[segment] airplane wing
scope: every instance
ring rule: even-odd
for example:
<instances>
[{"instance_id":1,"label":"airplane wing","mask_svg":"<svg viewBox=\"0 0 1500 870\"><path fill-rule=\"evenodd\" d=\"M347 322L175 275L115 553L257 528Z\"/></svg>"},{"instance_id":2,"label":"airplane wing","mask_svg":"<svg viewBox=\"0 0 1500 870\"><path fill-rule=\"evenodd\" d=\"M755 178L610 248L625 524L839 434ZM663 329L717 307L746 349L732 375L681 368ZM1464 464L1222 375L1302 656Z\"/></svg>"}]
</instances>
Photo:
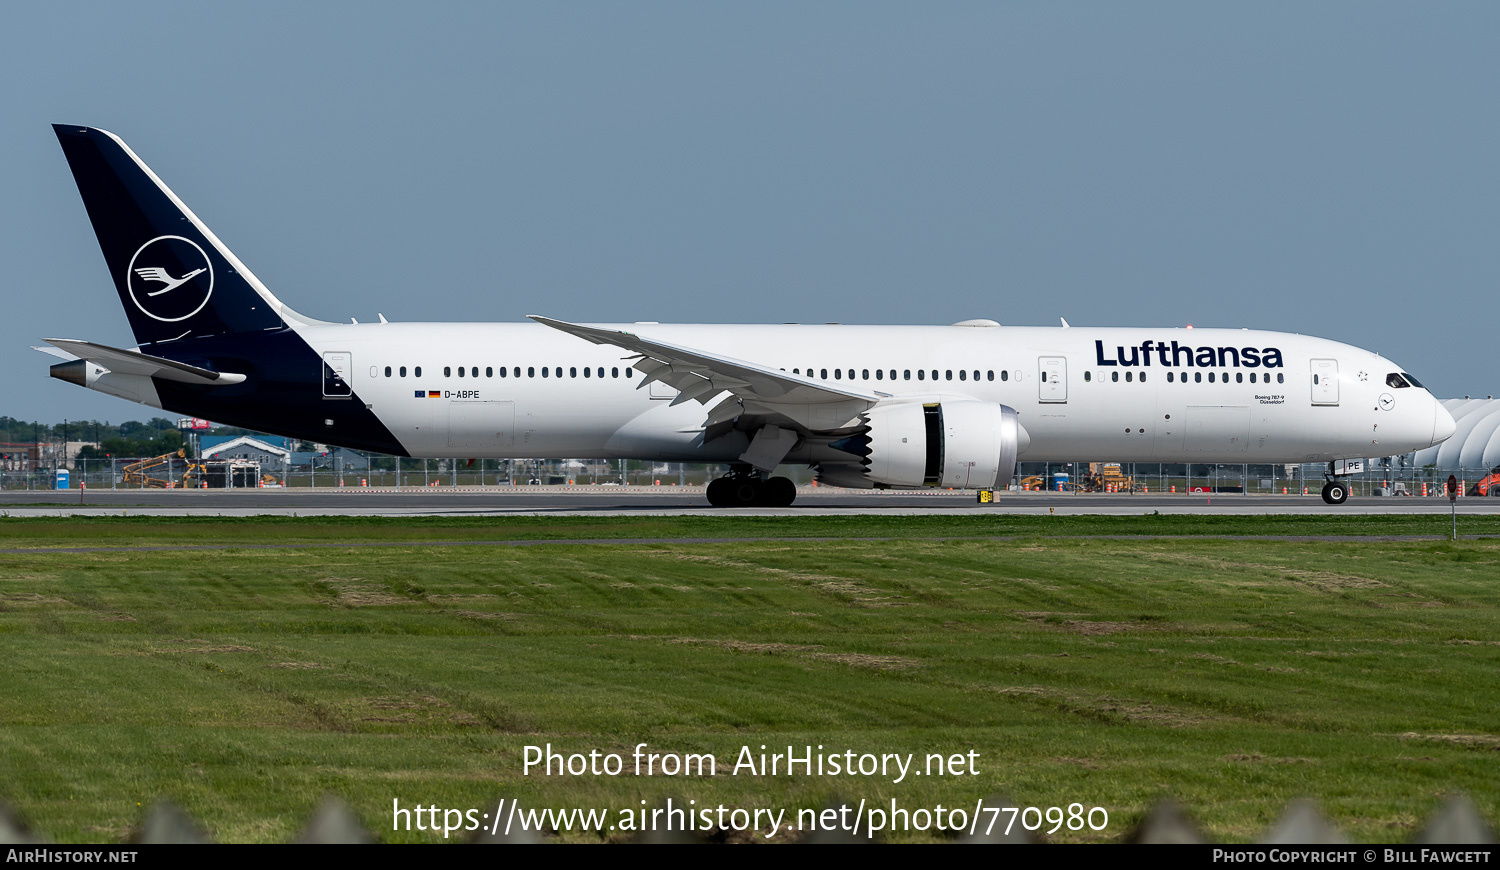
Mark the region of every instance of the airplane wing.
<instances>
[{"instance_id":1,"label":"airplane wing","mask_svg":"<svg viewBox=\"0 0 1500 870\"><path fill-rule=\"evenodd\" d=\"M69 355L74 358L85 359L114 372L155 377L184 383L219 386L241 383L247 378L243 374L220 372L155 356L80 340L62 339L46 339L63 354L44 348L37 349L55 356Z\"/></svg>"},{"instance_id":2,"label":"airplane wing","mask_svg":"<svg viewBox=\"0 0 1500 870\"><path fill-rule=\"evenodd\" d=\"M633 366L647 375L640 387L658 380L680 391L672 405L695 399L704 405L728 392L729 400L719 402L712 410L705 426L748 412L783 416L809 430L833 429L878 403L887 394L826 384L804 376L723 355L651 339L631 332L570 323L536 315L528 315L529 319L597 344L617 346L640 356Z\"/></svg>"}]
</instances>

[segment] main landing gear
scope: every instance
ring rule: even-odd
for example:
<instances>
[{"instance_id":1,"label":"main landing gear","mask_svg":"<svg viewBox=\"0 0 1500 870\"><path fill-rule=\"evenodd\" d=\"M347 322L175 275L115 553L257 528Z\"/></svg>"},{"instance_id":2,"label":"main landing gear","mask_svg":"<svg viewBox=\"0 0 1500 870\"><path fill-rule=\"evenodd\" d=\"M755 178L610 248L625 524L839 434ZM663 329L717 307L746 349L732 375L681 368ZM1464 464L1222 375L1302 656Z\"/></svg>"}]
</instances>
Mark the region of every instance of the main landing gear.
<instances>
[{"instance_id":1,"label":"main landing gear","mask_svg":"<svg viewBox=\"0 0 1500 870\"><path fill-rule=\"evenodd\" d=\"M1347 483L1336 478L1328 478L1323 486L1321 495L1326 504L1333 505L1343 504L1348 499L1349 491Z\"/></svg>"},{"instance_id":2,"label":"main landing gear","mask_svg":"<svg viewBox=\"0 0 1500 870\"><path fill-rule=\"evenodd\" d=\"M708 485L706 494L710 504L715 507L786 507L792 504L796 496L795 484L789 478L781 477L762 478L759 472L746 469L732 469L728 475L711 481Z\"/></svg>"}]
</instances>

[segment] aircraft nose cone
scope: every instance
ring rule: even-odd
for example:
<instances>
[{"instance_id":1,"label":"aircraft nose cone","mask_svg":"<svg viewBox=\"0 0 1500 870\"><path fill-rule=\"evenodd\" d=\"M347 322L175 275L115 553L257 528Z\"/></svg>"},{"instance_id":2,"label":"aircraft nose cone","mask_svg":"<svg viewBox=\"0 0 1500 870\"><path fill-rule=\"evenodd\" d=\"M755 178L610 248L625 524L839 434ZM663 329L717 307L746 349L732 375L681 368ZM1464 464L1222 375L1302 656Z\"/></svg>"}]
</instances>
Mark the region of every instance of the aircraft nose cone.
<instances>
[{"instance_id":1,"label":"aircraft nose cone","mask_svg":"<svg viewBox=\"0 0 1500 870\"><path fill-rule=\"evenodd\" d=\"M1434 401L1435 415L1432 445L1438 444L1446 440L1453 435L1456 429L1456 423L1450 412L1439 402Z\"/></svg>"}]
</instances>

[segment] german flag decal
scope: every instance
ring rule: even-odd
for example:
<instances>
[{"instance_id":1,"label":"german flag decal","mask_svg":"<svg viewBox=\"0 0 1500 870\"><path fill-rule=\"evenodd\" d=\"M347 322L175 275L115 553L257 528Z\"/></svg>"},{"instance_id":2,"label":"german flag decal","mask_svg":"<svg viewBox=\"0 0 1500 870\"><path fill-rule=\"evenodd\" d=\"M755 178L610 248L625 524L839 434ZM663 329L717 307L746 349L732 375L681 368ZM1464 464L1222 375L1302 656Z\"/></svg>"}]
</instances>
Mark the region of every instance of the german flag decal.
<instances>
[{"instance_id":1,"label":"german flag decal","mask_svg":"<svg viewBox=\"0 0 1500 870\"><path fill-rule=\"evenodd\" d=\"M438 391L428 391L427 396L429 398L440 398L442 394Z\"/></svg>"}]
</instances>

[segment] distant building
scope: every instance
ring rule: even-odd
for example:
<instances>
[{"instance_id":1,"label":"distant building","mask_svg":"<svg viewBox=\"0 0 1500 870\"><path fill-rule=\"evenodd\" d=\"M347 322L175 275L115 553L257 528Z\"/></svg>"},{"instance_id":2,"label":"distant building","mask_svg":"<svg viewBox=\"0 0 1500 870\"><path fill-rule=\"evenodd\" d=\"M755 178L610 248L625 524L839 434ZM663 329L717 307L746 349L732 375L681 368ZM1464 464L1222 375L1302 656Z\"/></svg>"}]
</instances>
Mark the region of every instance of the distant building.
<instances>
[{"instance_id":1,"label":"distant building","mask_svg":"<svg viewBox=\"0 0 1500 870\"><path fill-rule=\"evenodd\" d=\"M1417 468L1436 466L1439 471L1450 472L1473 469L1486 471L1500 465L1500 401L1492 398L1478 399L1442 399L1442 405L1453 415L1456 425L1455 432L1449 439L1437 446L1418 451L1412 456L1411 464Z\"/></svg>"},{"instance_id":2,"label":"distant building","mask_svg":"<svg viewBox=\"0 0 1500 870\"><path fill-rule=\"evenodd\" d=\"M271 436L210 436L202 438L200 445L200 458L205 459L240 459L253 461L263 466L277 467L285 465L293 457L289 445L289 439Z\"/></svg>"},{"instance_id":3,"label":"distant building","mask_svg":"<svg viewBox=\"0 0 1500 870\"><path fill-rule=\"evenodd\" d=\"M98 442L76 441L60 442L45 441L41 442L16 442L0 443L0 469L7 471L30 471L75 463L84 447L100 448Z\"/></svg>"}]
</instances>

